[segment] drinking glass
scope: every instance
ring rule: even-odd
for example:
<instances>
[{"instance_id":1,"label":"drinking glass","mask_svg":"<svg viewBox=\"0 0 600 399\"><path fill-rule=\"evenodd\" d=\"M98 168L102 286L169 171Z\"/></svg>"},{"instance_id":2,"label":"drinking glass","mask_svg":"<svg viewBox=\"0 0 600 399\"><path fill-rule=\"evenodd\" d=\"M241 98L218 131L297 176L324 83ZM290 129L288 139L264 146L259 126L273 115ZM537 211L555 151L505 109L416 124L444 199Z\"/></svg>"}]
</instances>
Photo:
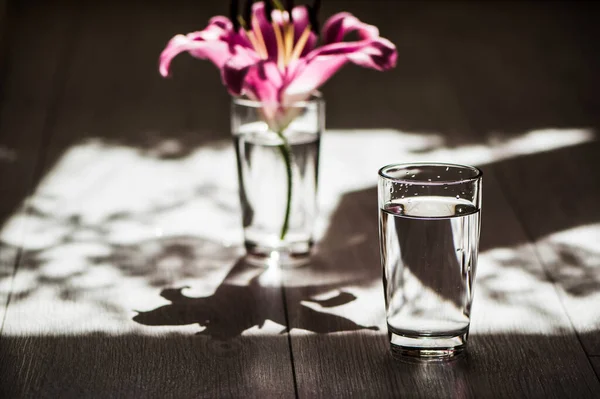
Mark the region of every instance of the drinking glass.
<instances>
[{"instance_id":1,"label":"drinking glass","mask_svg":"<svg viewBox=\"0 0 600 399\"><path fill-rule=\"evenodd\" d=\"M482 185L482 172L475 167L440 163L389 164L379 170L378 192L380 250L386 308L386 320L392 353L395 357L434 360L448 359L461 353L466 347L470 323L470 316L479 244Z\"/></svg>"}]
</instances>

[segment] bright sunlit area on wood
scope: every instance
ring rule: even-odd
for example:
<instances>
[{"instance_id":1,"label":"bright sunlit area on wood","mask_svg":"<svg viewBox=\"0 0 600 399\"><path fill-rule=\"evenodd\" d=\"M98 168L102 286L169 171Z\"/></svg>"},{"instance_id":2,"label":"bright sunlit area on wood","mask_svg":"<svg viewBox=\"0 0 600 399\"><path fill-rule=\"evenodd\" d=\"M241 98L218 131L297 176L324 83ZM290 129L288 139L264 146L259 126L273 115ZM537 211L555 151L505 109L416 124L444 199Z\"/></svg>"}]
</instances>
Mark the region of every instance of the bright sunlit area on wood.
<instances>
[{"instance_id":1,"label":"bright sunlit area on wood","mask_svg":"<svg viewBox=\"0 0 600 399\"><path fill-rule=\"evenodd\" d=\"M318 239L326 242L319 247L312 272L322 276L307 289L303 268L286 274L234 267L243 252L234 152L228 141L200 147L181 158L165 159L150 150L104 143L101 139L89 139L69 148L43 178L33 194L3 226L0 235L3 247L19 251L17 273L0 278L0 291L5 295L12 291L10 311L3 334L11 335L26 332L38 334L101 332L117 334L129 332L152 334L157 331L200 332L212 315L204 313L205 320L190 318L172 324L157 311L177 298L210 308L210 297L244 301L252 297L251 286L276 289L283 277L289 290L299 289L298 304L309 311L346 318L348 325L385 327L379 275L331 266L352 251L367 251L366 262L379 262L376 251L377 236L370 230L353 227L353 213L337 214L352 193L366 190L368 200L357 197L358 205L376 208L375 181L378 168L388 163L428 161L470 164L482 167L507 160L557 150L596 140L592 129L541 129L518 135L493 134L487 143L447 147L443 136L382 129L352 131L330 130L323 135ZM561 305L545 298L552 289L550 278L538 265L538 258L551 266L552 272L565 277L561 295L576 306L579 298L597 294L599 286L597 237L600 225L593 224L553 233L540 238L540 244L559 249L546 252L523 243L513 246L483 247L479 259L475 307L486 306L489 312L477 316L473 331L495 332L521 324L536 332L560 330L563 320L538 316L555 312ZM240 334L279 334L286 323L267 311L262 319L238 326ZM502 223L484 219L484 229L502 234ZM487 204L499 205L493 192L484 193L484 216ZM322 298L339 298L339 306L324 307L319 304ZM350 227L337 233L331 223L340 223L340 218ZM158 295L164 289L173 289L173 294ZM586 314L597 310L583 308L579 311ZM375 211L369 224L376 221ZM547 320L560 320L547 325Z\"/></svg>"}]
</instances>

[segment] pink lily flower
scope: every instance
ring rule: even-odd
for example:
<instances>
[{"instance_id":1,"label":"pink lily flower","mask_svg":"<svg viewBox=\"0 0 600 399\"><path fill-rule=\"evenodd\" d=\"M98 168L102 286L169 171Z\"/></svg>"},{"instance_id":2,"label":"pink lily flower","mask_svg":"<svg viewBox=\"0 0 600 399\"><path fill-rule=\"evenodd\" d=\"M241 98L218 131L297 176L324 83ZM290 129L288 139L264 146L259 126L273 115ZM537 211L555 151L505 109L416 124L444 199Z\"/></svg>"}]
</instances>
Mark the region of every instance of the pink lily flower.
<instances>
[{"instance_id":1,"label":"pink lily flower","mask_svg":"<svg viewBox=\"0 0 600 399\"><path fill-rule=\"evenodd\" d=\"M208 59L220 69L223 83L233 96L243 95L263 103L264 116L271 127L280 131L289 123L290 117L286 115L286 108L296 102L306 100L347 62L382 71L393 68L396 64L397 54L395 46L388 40L379 36L379 30L374 26L365 24L348 12L338 13L327 20L322 29L322 45L318 47L316 15L318 2L313 6L297 6L288 11L280 6L273 10L270 1L254 3L248 0L246 18L235 17L235 6L231 20L223 16L214 16L204 30L183 35L176 35L168 43L161 55L159 69L162 76L168 76L172 59L184 51L199 59ZM344 38L349 32L357 32L359 40L346 42Z\"/></svg>"}]
</instances>

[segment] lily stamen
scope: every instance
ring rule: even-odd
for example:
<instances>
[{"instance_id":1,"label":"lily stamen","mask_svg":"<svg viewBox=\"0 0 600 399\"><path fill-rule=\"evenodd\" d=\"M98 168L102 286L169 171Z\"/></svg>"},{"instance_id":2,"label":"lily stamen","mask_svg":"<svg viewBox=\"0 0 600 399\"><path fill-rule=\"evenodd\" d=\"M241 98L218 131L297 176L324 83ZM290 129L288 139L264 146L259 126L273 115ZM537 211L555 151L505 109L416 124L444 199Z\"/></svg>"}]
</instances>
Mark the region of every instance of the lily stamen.
<instances>
[{"instance_id":1,"label":"lily stamen","mask_svg":"<svg viewBox=\"0 0 600 399\"><path fill-rule=\"evenodd\" d=\"M254 50L258 52L258 47L255 39L251 31L249 30L245 20L241 15L237 15L237 20L240 26L244 31Z\"/></svg>"},{"instance_id":2,"label":"lily stamen","mask_svg":"<svg viewBox=\"0 0 600 399\"><path fill-rule=\"evenodd\" d=\"M277 65L279 70L283 71L285 67L284 62L284 58L285 52L283 40L281 31L280 31L279 27L275 21L273 21L272 26L275 33L276 42L277 46Z\"/></svg>"},{"instance_id":3,"label":"lily stamen","mask_svg":"<svg viewBox=\"0 0 600 399\"><path fill-rule=\"evenodd\" d=\"M286 23L284 24L285 40L285 46L284 44L285 52L285 59L284 64L287 65L289 61L294 45L293 41L294 37L294 26L289 23L289 15ZM286 14L287 16L287 11Z\"/></svg>"},{"instance_id":4,"label":"lily stamen","mask_svg":"<svg viewBox=\"0 0 600 399\"><path fill-rule=\"evenodd\" d=\"M252 24L252 26L257 43L259 47L258 52L261 56L262 59L268 59L268 52L261 29L260 28L257 21L253 19Z\"/></svg>"},{"instance_id":5,"label":"lily stamen","mask_svg":"<svg viewBox=\"0 0 600 399\"><path fill-rule=\"evenodd\" d=\"M258 30L256 20L252 19L251 20L252 29L247 25L245 20L242 16L238 15L237 20L239 24L244 31L253 48L260 57L262 59L268 59L268 54L262 33L259 28Z\"/></svg>"},{"instance_id":6,"label":"lily stamen","mask_svg":"<svg viewBox=\"0 0 600 399\"><path fill-rule=\"evenodd\" d=\"M300 56L307 42L310 35L312 29L310 25L308 25L303 32L296 44L290 57L288 64L298 59L299 59Z\"/></svg>"},{"instance_id":7,"label":"lily stamen","mask_svg":"<svg viewBox=\"0 0 600 399\"><path fill-rule=\"evenodd\" d=\"M260 55L258 43L257 43L253 33L252 31L244 29L244 31L246 34L246 36L250 42L254 50Z\"/></svg>"}]
</instances>

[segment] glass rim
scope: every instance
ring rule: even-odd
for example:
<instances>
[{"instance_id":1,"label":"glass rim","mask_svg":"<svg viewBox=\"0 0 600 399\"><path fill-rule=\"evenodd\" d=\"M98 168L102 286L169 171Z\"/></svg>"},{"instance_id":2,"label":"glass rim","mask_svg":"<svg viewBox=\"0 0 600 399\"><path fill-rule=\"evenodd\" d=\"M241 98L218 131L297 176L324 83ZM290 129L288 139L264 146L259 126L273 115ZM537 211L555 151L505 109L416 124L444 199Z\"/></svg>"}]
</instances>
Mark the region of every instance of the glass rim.
<instances>
[{"instance_id":1,"label":"glass rim","mask_svg":"<svg viewBox=\"0 0 600 399\"><path fill-rule=\"evenodd\" d=\"M289 108L301 108L309 106L313 104L319 106L323 104L324 100L323 95L318 91L314 91L307 100L303 100L297 101L290 104L284 105L284 107ZM265 104L272 104L256 100L251 99L245 96L232 97L232 104L237 105L253 108L263 108ZM280 105L278 102L273 105Z\"/></svg>"},{"instance_id":2,"label":"glass rim","mask_svg":"<svg viewBox=\"0 0 600 399\"><path fill-rule=\"evenodd\" d=\"M438 162L416 162L412 163L408 163L394 163L383 166L379 169L378 174L381 178L397 183L426 185L431 186L437 186L457 184L462 184L479 180L483 177L483 171L477 167L461 164ZM393 168L404 169L410 167L451 167L455 169L469 170L475 173L473 176L457 179L448 180L426 181L414 180L397 177L394 177L386 173L386 170Z\"/></svg>"}]
</instances>

